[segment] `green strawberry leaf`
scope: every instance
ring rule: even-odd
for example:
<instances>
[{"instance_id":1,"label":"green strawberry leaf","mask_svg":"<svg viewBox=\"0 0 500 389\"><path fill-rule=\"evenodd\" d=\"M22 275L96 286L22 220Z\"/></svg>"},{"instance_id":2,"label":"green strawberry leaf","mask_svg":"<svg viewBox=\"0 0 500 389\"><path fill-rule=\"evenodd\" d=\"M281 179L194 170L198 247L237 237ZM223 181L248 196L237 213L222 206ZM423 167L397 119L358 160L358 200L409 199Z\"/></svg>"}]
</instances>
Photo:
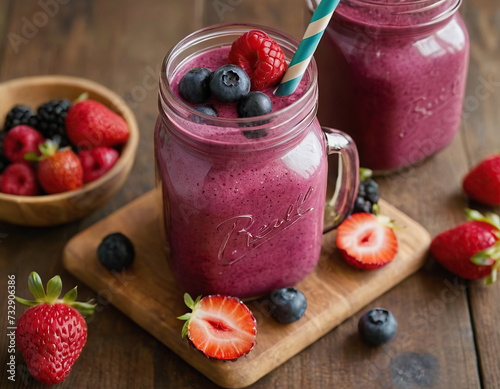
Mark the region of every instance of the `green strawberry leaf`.
<instances>
[{"instance_id":1,"label":"green strawberry leaf","mask_svg":"<svg viewBox=\"0 0 500 389\"><path fill-rule=\"evenodd\" d=\"M15 296L16 301L17 301L22 304L30 307L34 306L39 305L39 301L35 300L28 300Z\"/></svg>"},{"instance_id":2,"label":"green strawberry leaf","mask_svg":"<svg viewBox=\"0 0 500 389\"><path fill-rule=\"evenodd\" d=\"M64 295L63 300L64 301L69 303L72 302L76 301L77 295L77 287L75 286L74 288L70 290Z\"/></svg>"},{"instance_id":3,"label":"green strawberry leaf","mask_svg":"<svg viewBox=\"0 0 500 389\"><path fill-rule=\"evenodd\" d=\"M192 314L193 313L187 313L181 316L177 317L177 319L182 320L189 320L191 318Z\"/></svg>"},{"instance_id":4,"label":"green strawberry leaf","mask_svg":"<svg viewBox=\"0 0 500 389\"><path fill-rule=\"evenodd\" d=\"M26 161L37 162L41 161L44 158L38 155L34 152L24 153L24 158Z\"/></svg>"},{"instance_id":5,"label":"green strawberry leaf","mask_svg":"<svg viewBox=\"0 0 500 389\"><path fill-rule=\"evenodd\" d=\"M59 275L56 275L48 281L47 286L47 292L46 301L49 303L53 303L59 296L62 290L62 283L61 279Z\"/></svg>"},{"instance_id":6,"label":"green strawberry leaf","mask_svg":"<svg viewBox=\"0 0 500 389\"><path fill-rule=\"evenodd\" d=\"M185 293L184 296L184 301L187 306L192 309L194 306L194 302L190 295L187 293Z\"/></svg>"},{"instance_id":7,"label":"green strawberry leaf","mask_svg":"<svg viewBox=\"0 0 500 389\"><path fill-rule=\"evenodd\" d=\"M184 339L184 338L188 337L188 331L189 321L186 321L183 326L181 333L182 338Z\"/></svg>"},{"instance_id":8,"label":"green strawberry leaf","mask_svg":"<svg viewBox=\"0 0 500 389\"><path fill-rule=\"evenodd\" d=\"M41 278L40 277L36 272L32 272L29 277L28 282L28 286L31 293L32 293L36 300L41 301L45 301L46 297Z\"/></svg>"}]
</instances>

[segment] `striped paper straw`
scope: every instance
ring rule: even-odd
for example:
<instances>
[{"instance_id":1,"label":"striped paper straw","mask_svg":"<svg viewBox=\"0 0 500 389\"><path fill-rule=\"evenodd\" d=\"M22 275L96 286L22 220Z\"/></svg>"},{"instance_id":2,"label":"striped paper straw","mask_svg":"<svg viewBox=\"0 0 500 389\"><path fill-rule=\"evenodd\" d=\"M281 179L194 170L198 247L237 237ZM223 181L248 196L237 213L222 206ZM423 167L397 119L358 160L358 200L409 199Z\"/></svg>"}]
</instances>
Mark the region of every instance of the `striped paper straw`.
<instances>
[{"instance_id":1,"label":"striped paper straw","mask_svg":"<svg viewBox=\"0 0 500 389\"><path fill-rule=\"evenodd\" d=\"M300 82L307 68L321 38L330 20L332 15L340 0L322 0L319 4L314 13L296 52L293 57L291 62L280 84L275 93L277 96L285 96L293 93Z\"/></svg>"}]
</instances>

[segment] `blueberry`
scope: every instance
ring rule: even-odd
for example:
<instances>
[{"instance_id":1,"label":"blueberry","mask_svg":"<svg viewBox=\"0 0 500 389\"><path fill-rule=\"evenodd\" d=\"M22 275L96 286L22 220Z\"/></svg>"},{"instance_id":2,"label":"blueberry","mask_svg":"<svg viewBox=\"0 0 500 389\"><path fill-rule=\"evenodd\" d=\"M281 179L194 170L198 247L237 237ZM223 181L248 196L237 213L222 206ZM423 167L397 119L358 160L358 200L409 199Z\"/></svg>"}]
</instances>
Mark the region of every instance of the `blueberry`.
<instances>
[{"instance_id":1,"label":"blueberry","mask_svg":"<svg viewBox=\"0 0 500 389\"><path fill-rule=\"evenodd\" d=\"M210 116L217 117L218 117L218 113L214 106L206 104L204 105L202 105L194 107L195 110L199 112Z\"/></svg>"},{"instance_id":2,"label":"blueberry","mask_svg":"<svg viewBox=\"0 0 500 389\"><path fill-rule=\"evenodd\" d=\"M271 100L268 95L261 92L256 91L249 93L240 100L237 107L238 117L243 118L258 116L264 115L272 111L272 105Z\"/></svg>"},{"instance_id":3,"label":"blueberry","mask_svg":"<svg viewBox=\"0 0 500 389\"><path fill-rule=\"evenodd\" d=\"M100 263L109 270L120 271L129 267L134 262L135 252L134 247L131 241L123 234L118 232L107 235L100 244L97 251L97 256Z\"/></svg>"},{"instance_id":4,"label":"blueberry","mask_svg":"<svg viewBox=\"0 0 500 389\"><path fill-rule=\"evenodd\" d=\"M210 88L212 93L222 102L236 102L249 93L251 84L250 85L250 80L246 72L238 66L232 64L228 64L222 66L215 71L210 81Z\"/></svg>"},{"instance_id":5,"label":"blueberry","mask_svg":"<svg viewBox=\"0 0 500 389\"><path fill-rule=\"evenodd\" d=\"M376 308L365 313L360 319L358 323L358 330L362 340L374 346L378 346L388 342L393 338L397 330L397 322L393 314L388 310L380 308Z\"/></svg>"},{"instance_id":6,"label":"blueberry","mask_svg":"<svg viewBox=\"0 0 500 389\"><path fill-rule=\"evenodd\" d=\"M305 312L307 307L307 303L306 298L302 292L292 287L285 287L285 288L274 290L270 295L270 312L272 317L279 322L285 324L294 322L301 318Z\"/></svg>"},{"instance_id":7,"label":"blueberry","mask_svg":"<svg viewBox=\"0 0 500 389\"><path fill-rule=\"evenodd\" d=\"M213 74L211 70L203 67L195 67L187 72L182 78L179 84L179 92L182 98L191 103L196 104L205 102L211 96L210 85L210 80Z\"/></svg>"}]
</instances>

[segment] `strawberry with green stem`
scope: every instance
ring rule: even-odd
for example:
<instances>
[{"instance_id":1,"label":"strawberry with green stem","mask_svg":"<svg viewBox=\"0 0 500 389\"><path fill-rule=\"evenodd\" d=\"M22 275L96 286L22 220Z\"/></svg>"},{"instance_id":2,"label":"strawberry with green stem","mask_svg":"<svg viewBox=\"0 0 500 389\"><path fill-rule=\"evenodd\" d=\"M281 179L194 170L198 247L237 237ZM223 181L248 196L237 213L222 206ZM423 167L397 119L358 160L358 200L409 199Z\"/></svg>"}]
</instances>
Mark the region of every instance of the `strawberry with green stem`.
<instances>
[{"instance_id":1,"label":"strawberry with green stem","mask_svg":"<svg viewBox=\"0 0 500 389\"><path fill-rule=\"evenodd\" d=\"M87 327L83 315L92 315L95 305L90 302L85 303L76 301L77 293L76 287L67 292L62 299L58 299L62 289L62 283L60 277L56 276L50 279L47 284L47 292L45 293L41 279L36 272L32 272L29 277L28 282L29 289L36 300L26 300L16 296L17 301L30 307L19 319L16 330L16 341L31 374L37 380L48 385L59 383L64 380L71 370L74 363L79 356L87 340Z\"/></svg>"},{"instance_id":2,"label":"strawberry with green stem","mask_svg":"<svg viewBox=\"0 0 500 389\"><path fill-rule=\"evenodd\" d=\"M27 161L38 161L37 172L37 177L38 181L45 191L50 194L54 194L82 188L83 184L83 168L80 160L74 152L68 147L59 149L58 144L49 139L39 146L41 157L34 153L28 153L24 156Z\"/></svg>"},{"instance_id":3,"label":"strawberry with green stem","mask_svg":"<svg viewBox=\"0 0 500 389\"><path fill-rule=\"evenodd\" d=\"M480 279L484 278L486 284L491 284L496 280L498 271L500 267L500 218L498 215L491 213L484 215L477 211L466 208L466 215L468 220L458 226L445 231L436 236L431 243L430 250L434 257L440 264L451 272L465 279Z\"/></svg>"}]
</instances>

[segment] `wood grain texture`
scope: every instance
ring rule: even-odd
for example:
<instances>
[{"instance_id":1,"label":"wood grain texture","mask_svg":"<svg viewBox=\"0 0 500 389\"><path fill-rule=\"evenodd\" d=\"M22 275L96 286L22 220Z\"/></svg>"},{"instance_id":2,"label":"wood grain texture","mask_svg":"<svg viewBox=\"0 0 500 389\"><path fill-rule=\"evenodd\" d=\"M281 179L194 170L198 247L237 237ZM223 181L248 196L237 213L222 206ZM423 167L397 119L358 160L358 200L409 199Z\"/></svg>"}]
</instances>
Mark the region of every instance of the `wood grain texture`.
<instances>
[{"instance_id":1,"label":"wood grain texture","mask_svg":"<svg viewBox=\"0 0 500 389\"><path fill-rule=\"evenodd\" d=\"M182 37L203 25L221 22L210 8L218 1L233 7L223 21L258 22L275 27L300 37L305 24L302 0L149 0L145 2L109 0L70 1L60 7L56 15L15 53L5 34L9 32L22 33L23 16L30 20L40 10L39 1L0 0L0 81L38 74L69 74L92 79L112 89L126 100L137 116L141 135L136 161L126 185L107 204L81 221L50 228L27 228L0 223L0 276L16 274L18 295L28 297L27 279L31 270L37 271L45 281L55 274L62 276L66 290L79 283L80 299L96 298L96 294L65 270L61 261L61 253L71 237L154 187L153 130L157 112L156 68L167 51ZM366 306L362 310L380 306L390 309L399 321L399 332L393 342L376 349L365 347L356 337L358 313L254 384L253 389L280 388L473 388L477 387L496 388L500 386L500 368L497 357L500 339L498 328L500 288L497 284L487 289L479 284L459 281L430 259L424 268ZM495 86L488 98L478 99L476 88L487 80L499 81L500 55L498 25L500 6L497 0L464 0L461 9L471 37L471 63L466 96L472 96L464 111L460 133L449 147L418 165L391 176L379 178L382 197L425 226L432 236L463 221L463 208L468 205L487 210L469 202L461 191L461 180L466 171L487 154L499 151L499 89ZM215 388L219 387L98 295L98 312L89 324L89 337L96 340L88 343L69 377L61 384L60 388ZM20 352L16 356L17 378L15 383L7 382L5 369L0 370L0 388L44 388L28 374ZM5 281L0 279L0 312L6 312ZM6 363L7 338L2 336L0 340L0 363ZM4 315L0 315L0 328L6 328ZM17 317L25 310L18 306Z\"/></svg>"},{"instance_id":2,"label":"wood grain texture","mask_svg":"<svg viewBox=\"0 0 500 389\"><path fill-rule=\"evenodd\" d=\"M398 254L392 263L376 271L359 271L345 264L335 246L336 231L324 235L321 258L316 270L296 286L306 295L308 302L307 312L301 320L289 325L279 325L270 316L264 299L248 303L256 318L258 329L257 344L250 354L232 363L211 361L191 348L180 338L181 322L175 318L184 313L183 292L175 283L168 269L167 261L159 239L161 219L160 195L156 191L152 191L76 236L66 246L63 256L64 264L70 272L105 298L109 298L114 305L214 382L224 387L239 388L250 385L320 338L376 297L382 294L420 268L426 259L430 237L425 229L391 206L381 201L381 210L405 229L396 231L399 244ZM136 258L132 267L121 273L109 272L98 263L96 256L97 247L104 237L119 229L132 240L136 249Z\"/></svg>"}]
</instances>

